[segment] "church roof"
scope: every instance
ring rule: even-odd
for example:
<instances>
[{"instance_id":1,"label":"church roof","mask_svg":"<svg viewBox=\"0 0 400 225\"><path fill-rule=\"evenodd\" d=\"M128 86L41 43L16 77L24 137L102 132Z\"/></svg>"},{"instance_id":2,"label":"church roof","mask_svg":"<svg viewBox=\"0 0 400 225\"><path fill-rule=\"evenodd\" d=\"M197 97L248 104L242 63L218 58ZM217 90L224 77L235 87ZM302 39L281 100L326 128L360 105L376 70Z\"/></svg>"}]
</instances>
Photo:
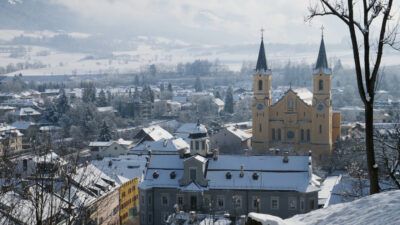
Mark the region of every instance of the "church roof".
<instances>
[{"instance_id":1,"label":"church roof","mask_svg":"<svg viewBox=\"0 0 400 225\"><path fill-rule=\"evenodd\" d=\"M324 41L323 37L322 35L321 44L320 42L320 47L316 64L315 69L323 70L325 69L329 69L328 66L326 53Z\"/></svg>"},{"instance_id":2,"label":"church roof","mask_svg":"<svg viewBox=\"0 0 400 225\"><path fill-rule=\"evenodd\" d=\"M264 46L263 39L261 41L259 52L258 58L256 66L256 71L262 71L260 70L266 71L268 70L267 63L266 59Z\"/></svg>"}]
</instances>

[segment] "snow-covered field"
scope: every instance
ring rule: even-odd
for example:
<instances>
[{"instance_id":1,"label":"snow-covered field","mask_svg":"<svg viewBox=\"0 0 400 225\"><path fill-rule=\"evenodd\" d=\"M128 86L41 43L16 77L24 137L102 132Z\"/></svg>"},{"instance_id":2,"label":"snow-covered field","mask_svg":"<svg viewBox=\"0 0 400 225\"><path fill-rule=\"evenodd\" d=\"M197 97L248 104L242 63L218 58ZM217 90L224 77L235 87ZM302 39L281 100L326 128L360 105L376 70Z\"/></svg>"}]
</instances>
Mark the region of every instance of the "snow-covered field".
<instances>
[{"instance_id":1,"label":"snow-covered field","mask_svg":"<svg viewBox=\"0 0 400 225\"><path fill-rule=\"evenodd\" d=\"M11 76L21 72L24 76L35 75L51 75L102 74L107 73L111 74L137 72L150 64L161 64L174 67L179 63L192 62L197 59L208 60L212 62L217 59L231 70L240 71L243 62L256 62L259 44L257 39L252 45L246 44L240 44L233 46L202 45L184 42L179 40L171 40L161 37L154 37L140 36L134 37L121 49L97 55L98 51L94 48L93 53L81 53L76 49L72 52L65 52L41 45L13 45L11 40L18 40L19 36L34 38L34 40L46 40L61 34L66 35L75 40L81 40L93 37L88 34L45 31L35 31L31 32L16 30L0 30L0 66L5 68L8 64L28 63L32 64L39 62L47 67L35 69L26 69L8 73ZM318 45L305 45L311 47L297 46L292 46L281 44L266 44L266 52L268 64L272 68L286 64L289 60L293 62L314 64L318 53ZM327 53L329 58L342 60L342 64L349 66L353 64L352 51L339 49L327 43ZM398 65L400 61L400 55L389 51L383 57L382 66Z\"/></svg>"},{"instance_id":2,"label":"snow-covered field","mask_svg":"<svg viewBox=\"0 0 400 225\"><path fill-rule=\"evenodd\" d=\"M340 224L379 225L400 224L400 190L394 191L386 192L369 196L347 203L333 205L323 209L316 210L306 214L298 215L288 219L284 220L284 224L289 225L299 225L306 224L308 225L317 224L321 225L326 224L330 224L335 225Z\"/></svg>"}]
</instances>

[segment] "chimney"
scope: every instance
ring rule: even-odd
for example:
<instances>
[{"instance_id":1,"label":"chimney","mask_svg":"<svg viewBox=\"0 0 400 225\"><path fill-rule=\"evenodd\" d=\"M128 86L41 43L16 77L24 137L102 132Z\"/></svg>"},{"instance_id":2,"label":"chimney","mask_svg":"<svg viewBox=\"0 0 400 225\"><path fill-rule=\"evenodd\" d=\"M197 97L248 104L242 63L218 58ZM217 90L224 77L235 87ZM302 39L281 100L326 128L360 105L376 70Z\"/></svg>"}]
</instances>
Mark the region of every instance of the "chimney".
<instances>
[{"instance_id":1,"label":"chimney","mask_svg":"<svg viewBox=\"0 0 400 225\"><path fill-rule=\"evenodd\" d=\"M189 222L189 224L194 224L196 220L196 212L194 211L190 211Z\"/></svg>"},{"instance_id":2,"label":"chimney","mask_svg":"<svg viewBox=\"0 0 400 225\"><path fill-rule=\"evenodd\" d=\"M218 158L218 149L214 149L213 152L213 160L217 160Z\"/></svg>"},{"instance_id":3,"label":"chimney","mask_svg":"<svg viewBox=\"0 0 400 225\"><path fill-rule=\"evenodd\" d=\"M312 163L312 152L313 151L309 150L309 160L308 165L310 165L311 167Z\"/></svg>"},{"instance_id":4,"label":"chimney","mask_svg":"<svg viewBox=\"0 0 400 225\"><path fill-rule=\"evenodd\" d=\"M287 150L285 153L284 151L283 163L288 163L289 161L288 154Z\"/></svg>"},{"instance_id":5,"label":"chimney","mask_svg":"<svg viewBox=\"0 0 400 225\"><path fill-rule=\"evenodd\" d=\"M246 215L241 215L240 217L241 223L240 224L242 225L246 225Z\"/></svg>"},{"instance_id":6,"label":"chimney","mask_svg":"<svg viewBox=\"0 0 400 225\"><path fill-rule=\"evenodd\" d=\"M167 147L168 141L166 138L163 143L163 147Z\"/></svg>"},{"instance_id":7,"label":"chimney","mask_svg":"<svg viewBox=\"0 0 400 225\"><path fill-rule=\"evenodd\" d=\"M243 164L241 164L240 177L243 177L244 175L244 168Z\"/></svg>"}]
</instances>

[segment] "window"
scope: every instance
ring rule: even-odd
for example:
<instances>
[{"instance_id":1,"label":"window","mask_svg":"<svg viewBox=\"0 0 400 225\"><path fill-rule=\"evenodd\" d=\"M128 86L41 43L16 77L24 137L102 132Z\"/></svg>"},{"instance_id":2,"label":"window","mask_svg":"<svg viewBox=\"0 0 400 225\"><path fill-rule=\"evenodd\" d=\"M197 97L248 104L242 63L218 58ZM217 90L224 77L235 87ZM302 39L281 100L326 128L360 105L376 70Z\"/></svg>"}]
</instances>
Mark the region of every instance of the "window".
<instances>
[{"instance_id":1,"label":"window","mask_svg":"<svg viewBox=\"0 0 400 225\"><path fill-rule=\"evenodd\" d=\"M295 197L289 197L288 205L288 209L291 210L295 210L297 207L297 201Z\"/></svg>"},{"instance_id":2,"label":"window","mask_svg":"<svg viewBox=\"0 0 400 225\"><path fill-rule=\"evenodd\" d=\"M262 126L263 125L259 124L259 132L262 132Z\"/></svg>"},{"instance_id":3,"label":"window","mask_svg":"<svg viewBox=\"0 0 400 225\"><path fill-rule=\"evenodd\" d=\"M300 210L303 211L305 210L305 206L304 203L305 205L304 200L303 198L301 199L300 200Z\"/></svg>"},{"instance_id":4,"label":"window","mask_svg":"<svg viewBox=\"0 0 400 225\"><path fill-rule=\"evenodd\" d=\"M195 141L196 150L199 150L199 141Z\"/></svg>"},{"instance_id":5,"label":"window","mask_svg":"<svg viewBox=\"0 0 400 225\"><path fill-rule=\"evenodd\" d=\"M203 140L202 142L201 140L202 149L204 150L206 148L205 145L205 140Z\"/></svg>"},{"instance_id":6,"label":"window","mask_svg":"<svg viewBox=\"0 0 400 225\"><path fill-rule=\"evenodd\" d=\"M301 129L301 141L304 141L304 129Z\"/></svg>"},{"instance_id":7,"label":"window","mask_svg":"<svg viewBox=\"0 0 400 225\"><path fill-rule=\"evenodd\" d=\"M242 197L240 196L235 195L234 197L233 195L234 204L235 208L242 208Z\"/></svg>"},{"instance_id":8,"label":"window","mask_svg":"<svg viewBox=\"0 0 400 225\"><path fill-rule=\"evenodd\" d=\"M288 104L288 111L293 111L293 100L290 98L289 97Z\"/></svg>"},{"instance_id":9,"label":"window","mask_svg":"<svg viewBox=\"0 0 400 225\"><path fill-rule=\"evenodd\" d=\"M313 198L309 200L309 207L310 209L314 209L315 201Z\"/></svg>"},{"instance_id":10,"label":"window","mask_svg":"<svg viewBox=\"0 0 400 225\"><path fill-rule=\"evenodd\" d=\"M224 206L224 197L222 196L218 196L217 201L217 205L219 208L223 208Z\"/></svg>"},{"instance_id":11,"label":"window","mask_svg":"<svg viewBox=\"0 0 400 225\"><path fill-rule=\"evenodd\" d=\"M193 149L194 149L193 142L192 140L190 143L190 148Z\"/></svg>"},{"instance_id":12,"label":"window","mask_svg":"<svg viewBox=\"0 0 400 225\"><path fill-rule=\"evenodd\" d=\"M272 132L272 140L275 140L275 129L273 127Z\"/></svg>"},{"instance_id":13,"label":"window","mask_svg":"<svg viewBox=\"0 0 400 225\"><path fill-rule=\"evenodd\" d=\"M143 212L141 215L141 219L142 223L145 223L145 214Z\"/></svg>"},{"instance_id":14,"label":"window","mask_svg":"<svg viewBox=\"0 0 400 225\"><path fill-rule=\"evenodd\" d=\"M126 194L124 193L126 192L122 192L122 197L124 198Z\"/></svg>"},{"instance_id":15,"label":"window","mask_svg":"<svg viewBox=\"0 0 400 225\"><path fill-rule=\"evenodd\" d=\"M310 129L307 129L307 140L309 143L310 139Z\"/></svg>"},{"instance_id":16,"label":"window","mask_svg":"<svg viewBox=\"0 0 400 225\"><path fill-rule=\"evenodd\" d=\"M282 140L281 139L281 129L278 129L278 141Z\"/></svg>"},{"instance_id":17,"label":"window","mask_svg":"<svg viewBox=\"0 0 400 225\"><path fill-rule=\"evenodd\" d=\"M118 206L114 208L113 211L113 215L116 215L118 211Z\"/></svg>"},{"instance_id":18,"label":"window","mask_svg":"<svg viewBox=\"0 0 400 225\"><path fill-rule=\"evenodd\" d=\"M162 194L161 198L161 202L163 206L168 206L168 198L167 194Z\"/></svg>"},{"instance_id":19,"label":"window","mask_svg":"<svg viewBox=\"0 0 400 225\"><path fill-rule=\"evenodd\" d=\"M257 210L259 213L260 207L260 198L258 197L253 197L253 209Z\"/></svg>"},{"instance_id":20,"label":"window","mask_svg":"<svg viewBox=\"0 0 400 225\"><path fill-rule=\"evenodd\" d=\"M150 195L148 198L148 204L151 205L152 203L152 199Z\"/></svg>"},{"instance_id":21,"label":"window","mask_svg":"<svg viewBox=\"0 0 400 225\"><path fill-rule=\"evenodd\" d=\"M181 206L184 204L184 199L182 195L177 195L177 204Z\"/></svg>"},{"instance_id":22,"label":"window","mask_svg":"<svg viewBox=\"0 0 400 225\"><path fill-rule=\"evenodd\" d=\"M190 168L190 180L195 181L196 179L196 177L197 173L196 175L197 171L196 168Z\"/></svg>"},{"instance_id":23,"label":"window","mask_svg":"<svg viewBox=\"0 0 400 225\"><path fill-rule=\"evenodd\" d=\"M271 209L275 210L279 209L279 197L271 197Z\"/></svg>"},{"instance_id":24,"label":"window","mask_svg":"<svg viewBox=\"0 0 400 225\"><path fill-rule=\"evenodd\" d=\"M152 218L153 218L151 214L149 214L148 217L148 223L152 223Z\"/></svg>"},{"instance_id":25,"label":"window","mask_svg":"<svg viewBox=\"0 0 400 225\"><path fill-rule=\"evenodd\" d=\"M318 90L321 91L323 90L323 80L319 80L319 85Z\"/></svg>"},{"instance_id":26,"label":"window","mask_svg":"<svg viewBox=\"0 0 400 225\"><path fill-rule=\"evenodd\" d=\"M262 90L263 82L264 81L260 80L258 82L258 90L261 91Z\"/></svg>"},{"instance_id":27,"label":"window","mask_svg":"<svg viewBox=\"0 0 400 225\"><path fill-rule=\"evenodd\" d=\"M322 125L320 125L319 128L319 133L322 134Z\"/></svg>"},{"instance_id":28,"label":"window","mask_svg":"<svg viewBox=\"0 0 400 225\"><path fill-rule=\"evenodd\" d=\"M27 159L24 159L23 162L23 171L27 171Z\"/></svg>"},{"instance_id":29,"label":"window","mask_svg":"<svg viewBox=\"0 0 400 225\"><path fill-rule=\"evenodd\" d=\"M295 137L295 133L292 131L288 131L287 134L287 138L289 139L293 139Z\"/></svg>"},{"instance_id":30,"label":"window","mask_svg":"<svg viewBox=\"0 0 400 225\"><path fill-rule=\"evenodd\" d=\"M145 198L142 194L141 199L141 201L144 206L145 203Z\"/></svg>"},{"instance_id":31,"label":"window","mask_svg":"<svg viewBox=\"0 0 400 225\"><path fill-rule=\"evenodd\" d=\"M306 116L306 112L303 113L304 117Z\"/></svg>"}]
</instances>

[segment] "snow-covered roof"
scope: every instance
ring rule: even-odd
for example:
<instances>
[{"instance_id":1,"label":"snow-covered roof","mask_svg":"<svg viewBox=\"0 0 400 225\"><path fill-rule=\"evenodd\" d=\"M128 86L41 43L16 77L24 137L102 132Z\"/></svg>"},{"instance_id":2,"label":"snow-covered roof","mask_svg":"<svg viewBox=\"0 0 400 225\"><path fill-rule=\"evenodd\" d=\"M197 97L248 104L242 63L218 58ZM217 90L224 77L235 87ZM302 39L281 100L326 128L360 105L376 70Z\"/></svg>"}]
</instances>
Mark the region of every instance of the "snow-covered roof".
<instances>
[{"instance_id":1,"label":"snow-covered roof","mask_svg":"<svg viewBox=\"0 0 400 225\"><path fill-rule=\"evenodd\" d=\"M306 104L311 105L312 105L313 93L306 88L295 88L291 90L294 90L292 91L296 93L299 98L303 100Z\"/></svg>"},{"instance_id":2,"label":"snow-covered roof","mask_svg":"<svg viewBox=\"0 0 400 225\"><path fill-rule=\"evenodd\" d=\"M244 131L240 129L236 128L232 126L226 128L229 132L241 139L241 141L244 141L250 139L252 135L247 133Z\"/></svg>"},{"instance_id":3,"label":"snow-covered roof","mask_svg":"<svg viewBox=\"0 0 400 225\"><path fill-rule=\"evenodd\" d=\"M118 144L128 146L133 144L133 141L125 140L121 138L116 141Z\"/></svg>"},{"instance_id":4,"label":"snow-covered roof","mask_svg":"<svg viewBox=\"0 0 400 225\"><path fill-rule=\"evenodd\" d=\"M141 144L136 146L131 149L131 151L148 151L148 150L160 152L166 151L171 152L177 152L178 150L185 149L189 149L189 144L182 139L183 138L179 138L173 137L175 138L167 139L161 139L157 141L146 141Z\"/></svg>"},{"instance_id":5,"label":"snow-covered roof","mask_svg":"<svg viewBox=\"0 0 400 225\"><path fill-rule=\"evenodd\" d=\"M176 132L177 133L185 133L189 134L194 133L207 133L207 130L203 124L202 125L201 123L199 127L197 123L185 123L180 126Z\"/></svg>"},{"instance_id":6,"label":"snow-covered roof","mask_svg":"<svg viewBox=\"0 0 400 225\"><path fill-rule=\"evenodd\" d=\"M208 166L208 170L240 170L242 164L245 171L308 171L309 169L308 163L310 158L307 156L288 156L289 162L284 164L283 160L284 156L255 156L233 155L219 155L217 160L210 160Z\"/></svg>"},{"instance_id":7,"label":"snow-covered roof","mask_svg":"<svg viewBox=\"0 0 400 225\"><path fill-rule=\"evenodd\" d=\"M260 225L285 225L285 222L279 217L274 216L266 214L257 213L253 212L251 212L248 214L248 218L252 218L251 219L260 223L262 224Z\"/></svg>"},{"instance_id":8,"label":"snow-covered roof","mask_svg":"<svg viewBox=\"0 0 400 225\"><path fill-rule=\"evenodd\" d=\"M208 190L208 188L202 187L194 182L191 182L191 183L185 186L181 186L179 189L180 191L185 192L201 192L207 190Z\"/></svg>"},{"instance_id":9,"label":"snow-covered roof","mask_svg":"<svg viewBox=\"0 0 400 225\"><path fill-rule=\"evenodd\" d=\"M100 170L116 181L120 185L136 177L140 179L145 169L146 160L146 156L130 155L122 155L116 158L106 157L101 160L93 160L90 162Z\"/></svg>"},{"instance_id":10,"label":"snow-covered roof","mask_svg":"<svg viewBox=\"0 0 400 225\"><path fill-rule=\"evenodd\" d=\"M29 128L31 126L36 124L34 122L24 121L17 121L15 122L10 125L20 130L25 130Z\"/></svg>"},{"instance_id":11,"label":"snow-covered roof","mask_svg":"<svg viewBox=\"0 0 400 225\"><path fill-rule=\"evenodd\" d=\"M229 189L276 190L295 191L304 192L314 192L320 190L312 184L308 162L309 156L289 156L289 162L283 163L283 156L249 156L227 155L220 155L217 160L207 158L197 155L185 159L181 158L177 155L152 155L144 181L140 188L163 187L177 188L182 189L178 181L183 176L184 166L184 161L194 158L204 163L208 161L208 165L206 169L206 180L208 180L208 189ZM171 172L175 172L176 176L174 179L170 177ZM241 165L243 165L243 176L240 176L241 172ZM227 179L227 173L231 174L230 179ZM159 175L156 177L152 177L155 172ZM254 179L255 175L258 178Z\"/></svg>"},{"instance_id":12,"label":"snow-covered roof","mask_svg":"<svg viewBox=\"0 0 400 225\"><path fill-rule=\"evenodd\" d=\"M305 214L300 214L285 220L284 221L286 225L297 225L336 224L399 224L400 218L400 203L399 205L400 194L400 190L395 190L367 196L352 202L333 205L326 208L315 210Z\"/></svg>"},{"instance_id":13,"label":"snow-covered roof","mask_svg":"<svg viewBox=\"0 0 400 225\"><path fill-rule=\"evenodd\" d=\"M155 141L157 141L161 139L169 139L173 137L170 133L159 126L158 125L154 125L146 128L141 129Z\"/></svg>"},{"instance_id":14,"label":"snow-covered roof","mask_svg":"<svg viewBox=\"0 0 400 225\"><path fill-rule=\"evenodd\" d=\"M220 106L224 106L226 104L219 98L214 98L213 101L216 105Z\"/></svg>"},{"instance_id":15,"label":"snow-covered roof","mask_svg":"<svg viewBox=\"0 0 400 225\"><path fill-rule=\"evenodd\" d=\"M114 112L115 111L113 107L111 106L107 106L105 107L97 107L98 112Z\"/></svg>"},{"instance_id":16,"label":"snow-covered roof","mask_svg":"<svg viewBox=\"0 0 400 225\"><path fill-rule=\"evenodd\" d=\"M115 142L111 141L105 142L101 141L94 141L96 142L91 142L89 143L89 147L108 147L110 146Z\"/></svg>"},{"instance_id":17,"label":"snow-covered roof","mask_svg":"<svg viewBox=\"0 0 400 225\"><path fill-rule=\"evenodd\" d=\"M22 108L18 110L17 109L14 113L14 115L21 116L32 116L41 115L41 113L37 111L30 107L25 107L27 108Z\"/></svg>"}]
</instances>

